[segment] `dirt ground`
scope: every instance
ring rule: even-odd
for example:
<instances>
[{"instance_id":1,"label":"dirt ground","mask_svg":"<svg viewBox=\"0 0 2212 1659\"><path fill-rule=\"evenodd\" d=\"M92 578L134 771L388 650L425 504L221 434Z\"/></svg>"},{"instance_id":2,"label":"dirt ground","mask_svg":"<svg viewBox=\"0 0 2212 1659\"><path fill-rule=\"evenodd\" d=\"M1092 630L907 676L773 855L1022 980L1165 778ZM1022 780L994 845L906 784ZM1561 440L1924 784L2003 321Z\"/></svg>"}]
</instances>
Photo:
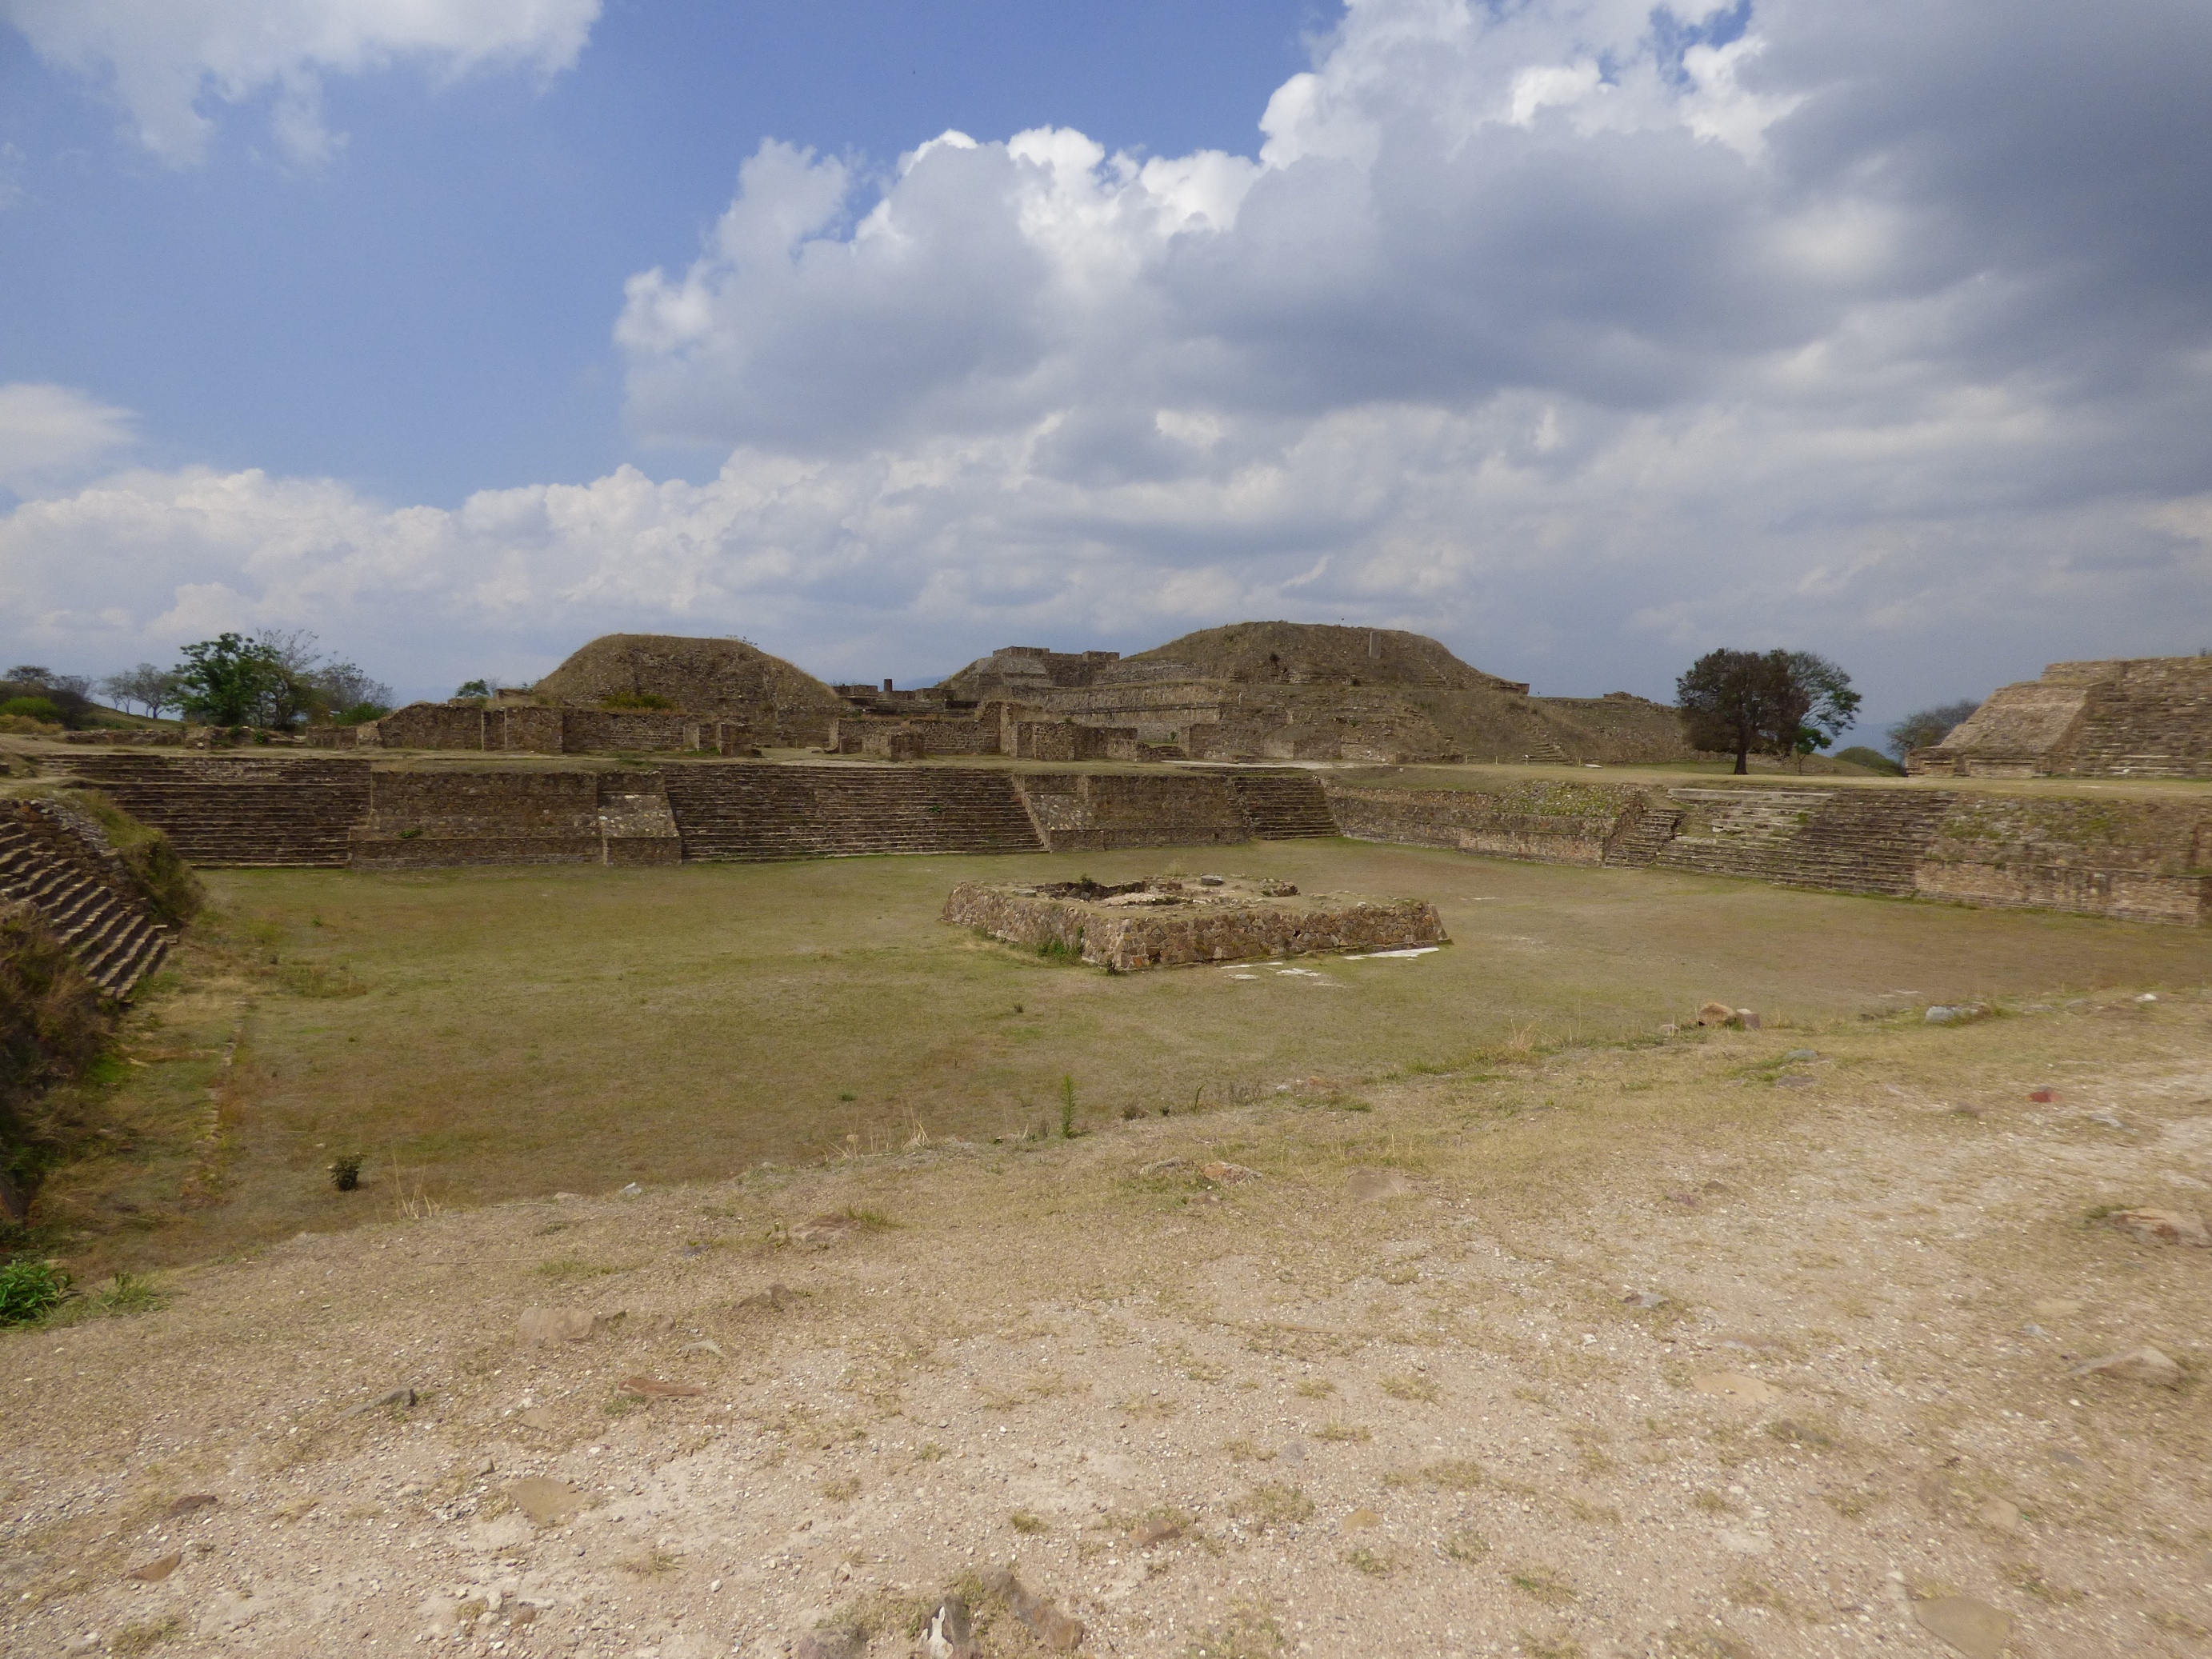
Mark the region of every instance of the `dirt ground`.
<instances>
[{"instance_id":1,"label":"dirt ground","mask_svg":"<svg viewBox=\"0 0 2212 1659\"><path fill-rule=\"evenodd\" d=\"M2118 1211L2212 1212L2212 995L2173 988L2014 1000L1948 1026L1909 1012L1544 1052L1498 1048L1457 1070L1346 1091L1332 1078L1278 1076L1233 1109L1103 1122L1033 1149L943 1143L723 1181L412 1215L374 1184L356 1196L387 1218L163 1275L159 1310L0 1336L0 1650L14 1653L908 1656L941 1590L964 1584L989 1654L1050 1651L1019 1614L1077 1652L1122 1655L2196 1655L2212 1650L2212 1493L2206 1491L2212 1251L2115 1225ZM2172 1362L2147 1378L2080 1370L2148 1345ZM580 1338L527 1341L535 1309L575 1314Z\"/></svg>"}]
</instances>

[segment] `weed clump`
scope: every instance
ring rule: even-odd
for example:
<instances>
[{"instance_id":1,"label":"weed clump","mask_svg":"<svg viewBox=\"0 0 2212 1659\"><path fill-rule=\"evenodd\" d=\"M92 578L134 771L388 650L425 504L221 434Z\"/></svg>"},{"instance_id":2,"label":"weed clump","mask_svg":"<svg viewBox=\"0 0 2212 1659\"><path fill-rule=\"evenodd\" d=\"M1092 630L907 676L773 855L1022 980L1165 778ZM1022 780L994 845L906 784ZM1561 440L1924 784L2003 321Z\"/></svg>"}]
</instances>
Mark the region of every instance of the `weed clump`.
<instances>
[{"instance_id":1,"label":"weed clump","mask_svg":"<svg viewBox=\"0 0 2212 1659\"><path fill-rule=\"evenodd\" d=\"M333 1188L341 1192L350 1192L358 1189L364 1159L361 1156L349 1154L335 1159L327 1168Z\"/></svg>"},{"instance_id":2,"label":"weed clump","mask_svg":"<svg viewBox=\"0 0 2212 1659\"><path fill-rule=\"evenodd\" d=\"M67 1297L70 1285L69 1275L48 1261L19 1258L0 1267L0 1326L27 1325L37 1322Z\"/></svg>"}]
</instances>

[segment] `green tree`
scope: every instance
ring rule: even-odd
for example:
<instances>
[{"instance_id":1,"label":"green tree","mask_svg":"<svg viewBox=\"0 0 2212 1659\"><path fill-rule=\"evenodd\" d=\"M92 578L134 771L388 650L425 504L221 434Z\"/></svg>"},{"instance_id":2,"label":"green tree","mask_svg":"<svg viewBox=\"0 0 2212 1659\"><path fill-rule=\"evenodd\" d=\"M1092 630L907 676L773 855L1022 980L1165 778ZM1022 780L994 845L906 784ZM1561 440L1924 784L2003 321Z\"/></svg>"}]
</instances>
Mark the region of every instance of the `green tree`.
<instances>
[{"instance_id":1,"label":"green tree","mask_svg":"<svg viewBox=\"0 0 2212 1659\"><path fill-rule=\"evenodd\" d=\"M480 678L463 683L457 690L455 696L459 698L489 698L492 695L492 689L487 680Z\"/></svg>"},{"instance_id":2,"label":"green tree","mask_svg":"<svg viewBox=\"0 0 2212 1659\"><path fill-rule=\"evenodd\" d=\"M1747 774L1751 752L1790 755L1807 737L1821 743L1829 726L1840 720L1846 725L1857 701L1840 668L1814 654L1773 650L1764 653L1723 648L1707 653L1677 680L1677 705L1690 742L1695 748L1734 755L1735 774Z\"/></svg>"},{"instance_id":3,"label":"green tree","mask_svg":"<svg viewBox=\"0 0 2212 1659\"><path fill-rule=\"evenodd\" d=\"M1963 700L1915 712L1887 729L1886 737L1888 751L1901 762L1912 750L1941 744L1951 731L1972 716L1980 706L1978 702Z\"/></svg>"},{"instance_id":4,"label":"green tree","mask_svg":"<svg viewBox=\"0 0 2212 1659\"><path fill-rule=\"evenodd\" d=\"M273 650L260 640L249 640L234 632L225 632L214 639L183 647L183 661L174 672L183 710L218 726L242 726L269 712L265 706L277 690L284 668Z\"/></svg>"}]
</instances>

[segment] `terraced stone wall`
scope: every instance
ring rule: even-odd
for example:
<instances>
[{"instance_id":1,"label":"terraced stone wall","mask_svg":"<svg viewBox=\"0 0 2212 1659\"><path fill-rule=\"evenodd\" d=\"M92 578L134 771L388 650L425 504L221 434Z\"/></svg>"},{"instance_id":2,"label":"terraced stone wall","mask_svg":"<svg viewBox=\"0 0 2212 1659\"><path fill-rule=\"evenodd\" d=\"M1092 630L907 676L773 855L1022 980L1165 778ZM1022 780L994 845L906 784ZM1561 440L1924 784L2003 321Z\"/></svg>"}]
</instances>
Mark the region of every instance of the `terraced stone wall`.
<instances>
[{"instance_id":1,"label":"terraced stone wall","mask_svg":"<svg viewBox=\"0 0 2212 1659\"><path fill-rule=\"evenodd\" d=\"M1220 775L1174 772L1160 774L1019 774L1013 776L1030 816L1050 851L1101 851L1127 848L1231 844L1249 840L1253 834L1232 780Z\"/></svg>"},{"instance_id":2,"label":"terraced stone wall","mask_svg":"<svg viewBox=\"0 0 2212 1659\"><path fill-rule=\"evenodd\" d=\"M2203 804L1960 794L1916 866L1915 891L1922 896L1986 905L2060 910L2180 925L2203 925L2212 908L2212 800Z\"/></svg>"},{"instance_id":3,"label":"terraced stone wall","mask_svg":"<svg viewBox=\"0 0 2212 1659\"><path fill-rule=\"evenodd\" d=\"M372 775L368 816L352 835L350 863L357 869L393 869L508 864L671 864L680 860L680 843L661 775L656 773L507 770L494 771L379 772Z\"/></svg>"},{"instance_id":4,"label":"terraced stone wall","mask_svg":"<svg viewBox=\"0 0 2212 1659\"><path fill-rule=\"evenodd\" d=\"M1643 792L1633 787L1563 780L1558 783L1519 785L1496 793L1449 790L1328 787L1329 808L1341 833L1354 839L1442 848L1485 855L1578 865L1603 863L1607 842Z\"/></svg>"}]
</instances>

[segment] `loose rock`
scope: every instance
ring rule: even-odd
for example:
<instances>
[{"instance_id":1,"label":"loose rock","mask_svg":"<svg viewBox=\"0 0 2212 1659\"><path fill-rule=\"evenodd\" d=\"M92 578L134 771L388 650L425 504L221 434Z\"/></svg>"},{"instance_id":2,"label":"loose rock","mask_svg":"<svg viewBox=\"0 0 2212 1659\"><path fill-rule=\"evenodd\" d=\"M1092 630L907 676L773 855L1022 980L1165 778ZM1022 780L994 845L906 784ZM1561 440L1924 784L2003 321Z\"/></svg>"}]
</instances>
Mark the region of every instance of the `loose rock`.
<instances>
[{"instance_id":1,"label":"loose rock","mask_svg":"<svg viewBox=\"0 0 2212 1659\"><path fill-rule=\"evenodd\" d=\"M2012 1533L2019 1531L2022 1519L2021 1512L2014 1504L1998 1498L1991 1498L1980 1505L1975 1511L1975 1519L1983 1524L2003 1532Z\"/></svg>"},{"instance_id":2,"label":"loose rock","mask_svg":"<svg viewBox=\"0 0 2212 1659\"><path fill-rule=\"evenodd\" d=\"M1413 1190L1412 1183L1401 1172L1392 1170L1363 1168L1353 1170L1346 1179L1346 1194L1356 1201L1369 1202L1402 1195Z\"/></svg>"},{"instance_id":3,"label":"loose rock","mask_svg":"<svg viewBox=\"0 0 2212 1659\"><path fill-rule=\"evenodd\" d=\"M214 1493L193 1493L181 1496L168 1505L166 1513L170 1517L179 1517L191 1513L198 1510L214 1506L219 1501Z\"/></svg>"},{"instance_id":4,"label":"loose rock","mask_svg":"<svg viewBox=\"0 0 2212 1659\"><path fill-rule=\"evenodd\" d=\"M642 1376L634 1376L623 1380L620 1385L623 1391L651 1398L693 1398L703 1396L708 1391L703 1386Z\"/></svg>"},{"instance_id":5,"label":"loose rock","mask_svg":"<svg viewBox=\"0 0 2212 1659\"><path fill-rule=\"evenodd\" d=\"M2212 1247L2212 1239L2200 1217L2188 1212L2148 1207L2118 1211L2104 1218L2107 1224L2126 1232L2142 1243L2180 1244L2201 1248Z\"/></svg>"},{"instance_id":6,"label":"loose rock","mask_svg":"<svg viewBox=\"0 0 2212 1659\"><path fill-rule=\"evenodd\" d=\"M169 1577L181 1563L181 1553L171 1553L143 1564L125 1575L128 1578L149 1583L161 1582Z\"/></svg>"},{"instance_id":7,"label":"loose rock","mask_svg":"<svg viewBox=\"0 0 2212 1659\"><path fill-rule=\"evenodd\" d=\"M868 1640L865 1632L855 1626L815 1631L802 1637L793 1650L793 1659L865 1659Z\"/></svg>"},{"instance_id":8,"label":"loose rock","mask_svg":"<svg viewBox=\"0 0 2212 1659\"><path fill-rule=\"evenodd\" d=\"M1085 1631L1083 1624L1061 1612L1051 1600L1036 1594L1023 1584L1011 1569L1000 1569L984 1581L994 1594L1003 1597L1018 1619L1050 1650L1059 1652L1072 1651L1079 1645Z\"/></svg>"},{"instance_id":9,"label":"loose rock","mask_svg":"<svg viewBox=\"0 0 2212 1659\"><path fill-rule=\"evenodd\" d=\"M977 1659L980 1650L975 1643L971 1615L964 1600L957 1595L946 1596L934 1609L924 1630L923 1650L926 1659Z\"/></svg>"},{"instance_id":10,"label":"loose rock","mask_svg":"<svg viewBox=\"0 0 2212 1659\"><path fill-rule=\"evenodd\" d=\"M517 1328L521 1341L534 1346L550 1346L562 1342L580 1342L591 1337L600 1324L600 1317L583 1310L529 1308L522 1313Z\"/></svg>"},{"instance_id":11,"label":"loose rock","mask_svg":"<svg viewBox=\"0 0 2212 1659\"><path fill-rule=\"evenodd\" d=\"M1970 1659L1997 1659L2009 1638L2012 1622L2008 1614L1976 1598L1954 1595L1917 1603L1912 1609L1917 1623Z\"/></svg>"},{"instance_id":12,"label":"loose rock","mask_svg":"<svg viewBox=\"0 0 2212 1659\"><path fill-rule=\"evenodd\" d=\"M1203 1165L1200 1173L1206 1181L1222 1185L1231 1185L1260 1179L1260 1173L1253 1169L1218 1160Z\"/></svg>"},{"instance_id":13,"label":"loose rock","mask_svg":"<svg viewBox=\"0 0 2212 1659\"><path fill-rule=\"evenodd\" d=\"M555 1526L573 1517L584 1505L585 1493L563 1481L539 1477L532 1477L516 1481L504 1489L504 1493L528 1519L539 1527Z\"/></svg>"},{"instance_id":14,"label":"loose rock","mask_svg":"<svg viewBox=\"0 0 2212 1659\"><path fill-rule=\"evenodd\" d=\"M2168 1387L2178 1387L2184 1375L2176 1362L2154 1347L2147 1345L2089 1361L2075 1368L2072 1375L2081 1376L2094 1375Z\"/></svg>"}]
</instances>

